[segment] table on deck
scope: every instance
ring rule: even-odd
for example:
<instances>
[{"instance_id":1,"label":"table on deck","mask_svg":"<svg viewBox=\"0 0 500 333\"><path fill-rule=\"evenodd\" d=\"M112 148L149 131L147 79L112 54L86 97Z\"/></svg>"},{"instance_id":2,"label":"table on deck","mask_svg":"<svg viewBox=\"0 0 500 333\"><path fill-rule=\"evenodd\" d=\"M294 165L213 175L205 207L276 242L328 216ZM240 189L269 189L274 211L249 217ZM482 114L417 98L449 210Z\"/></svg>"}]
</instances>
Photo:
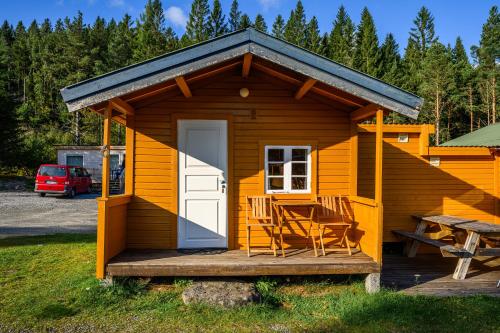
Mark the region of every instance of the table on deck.
<instances>
[{"instance_id":1,"label":"table on deck","mask_svg":"<svg viewBox=\"0 0 500 333\"><path fill-rule=\"evenodd\" d=\"M284 225L293 222L299 223L302 222L308 223L308 230L306 242L308 242L308 238L310 234L314 216L315 208L318 203L313 200L280 200L272 202L273 206L276 212L277 218L278 226L282 256L286 257L283 244L283 234L282 230ZM289 212L298 208L304 208L308 210L306 216L293 216ZM313 243L315 256L318 256L316 244L313 239ZM286 215L287 211L289 216Z\"/></svg>"},{"instance_id":2,"label":"table on deck","mask_svg":"<svg viewBox=\"0 0 500 333\"><path fill-rule=\"evenodd\" d=\"M444 215L432 216L425 216L413 215L418 221L415 233L398 230L392 231L398 235L413 239L408 244L406 250L408 257L414 257L421 242L440 248L441 252L444 256L455 256L459 258L453 277L455 279L462 280L465 278L473 256L500 256L500 248L496 247L491 247L491 244L496 244L499 242L492 240L489 244L490 247L479 247L481 238L488 243L488 238L500 237L500 225L476 220ZM440 239L451 236L460 241L460 231L467 233L463 247L458 247L441 242ZM439 231L425 234L426 228L431 225L435 225L439 226Z\"/></svg>"}]
</instances>

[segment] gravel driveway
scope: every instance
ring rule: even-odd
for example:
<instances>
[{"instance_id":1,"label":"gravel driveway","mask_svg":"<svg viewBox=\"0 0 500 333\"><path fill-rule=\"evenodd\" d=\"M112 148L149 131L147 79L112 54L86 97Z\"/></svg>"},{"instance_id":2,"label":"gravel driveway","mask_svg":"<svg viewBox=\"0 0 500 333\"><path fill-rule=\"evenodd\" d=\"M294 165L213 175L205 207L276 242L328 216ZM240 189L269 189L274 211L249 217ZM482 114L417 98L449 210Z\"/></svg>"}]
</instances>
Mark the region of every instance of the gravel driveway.
<instances>
[{"instance_id":1,"label":"gravel driveway","mask_svg":"<svg viewBox=\"0 0 500 333\"><path fill-rule=\"evenodd\" d=\"M32 192L0 192L0 238L24 235L38 235L60 233L92 233L96 231L97 211L96 194L81 194L72 199L61 197L48 195L43 198Z\"/></svg>"}]
</instances>

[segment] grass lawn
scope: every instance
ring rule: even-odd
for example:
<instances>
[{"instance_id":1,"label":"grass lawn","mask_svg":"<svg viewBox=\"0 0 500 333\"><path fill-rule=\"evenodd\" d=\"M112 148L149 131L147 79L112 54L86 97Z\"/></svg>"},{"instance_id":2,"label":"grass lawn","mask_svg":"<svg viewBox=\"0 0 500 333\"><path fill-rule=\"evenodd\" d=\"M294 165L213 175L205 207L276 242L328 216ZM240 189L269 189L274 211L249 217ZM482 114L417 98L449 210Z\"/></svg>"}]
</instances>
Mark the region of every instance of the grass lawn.
<instances>
[{"instance_id":1,"label":"grass lawn","mask_svg":"<svg viewBox=\"0 0 500 333\"><path fill-rule=\"evenodd\" d=\"M184 332L197 331L232 332L236 331L253 332L286 332L291 331L332 332L500 332L500 302L498 298L481 297L461 298L439 298L406 296L390 291L384 291L375 295L366 294L361 280L342 281L330 279L293 280L264 278L257 280L257 286L264 295L264 301L260 304L233 310L227 310L205 306L185 306L180 297L182 290L189 281L184 279L161 281L147 285L137 280L127 280L118 286L107 288L101 287L94 277L95 235L56 235L52 236L15 238L0 240L0 331L85 332Z\"/></svg>"}]
</instances>

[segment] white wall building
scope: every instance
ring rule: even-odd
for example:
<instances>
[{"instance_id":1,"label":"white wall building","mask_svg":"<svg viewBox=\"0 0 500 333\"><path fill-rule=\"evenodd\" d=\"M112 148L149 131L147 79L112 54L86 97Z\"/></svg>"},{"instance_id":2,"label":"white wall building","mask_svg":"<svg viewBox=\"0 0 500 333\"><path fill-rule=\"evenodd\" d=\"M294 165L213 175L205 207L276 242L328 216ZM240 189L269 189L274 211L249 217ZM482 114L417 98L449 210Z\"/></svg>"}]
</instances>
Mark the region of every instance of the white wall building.
<instances>
[{"instance_id":1,"label":"white wall building","mask_svg":"<svg viewBox=\"0 0 500 333\"><path fill-rule=\"evenodd\" d=\"M101 146L56 146L58 164L63 165L67 165L82 166L91 174L93 183L101 183L102 171L102 159ZM112 176L113 178L113 173L121 168L125 160L125 146L111 146L110 157L110 165Z\"/></svg>"}]
</instances>

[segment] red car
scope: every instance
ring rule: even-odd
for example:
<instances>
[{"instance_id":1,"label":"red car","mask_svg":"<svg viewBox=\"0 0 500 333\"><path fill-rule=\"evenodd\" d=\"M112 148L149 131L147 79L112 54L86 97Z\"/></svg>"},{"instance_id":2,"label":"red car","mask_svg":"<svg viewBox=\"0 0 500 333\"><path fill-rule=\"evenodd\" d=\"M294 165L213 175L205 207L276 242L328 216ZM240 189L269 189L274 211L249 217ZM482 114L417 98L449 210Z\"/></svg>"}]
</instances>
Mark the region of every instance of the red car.
<instances>
[{"instance_id":1,"label":"red car","mask_svg":"<svg viewBox=\"0 0 500 333\"><path fill-rule=\"evenodd\" d=\"M47 193L54 194L62 194L72 198L79 193L90 193L92 184L90 175L84 168L77 166L73 166L49 164L44 164L39 167L36 178L35 187L35 192L39 193L40 196L44 197Z\"/></svg>"}]
</instances>

